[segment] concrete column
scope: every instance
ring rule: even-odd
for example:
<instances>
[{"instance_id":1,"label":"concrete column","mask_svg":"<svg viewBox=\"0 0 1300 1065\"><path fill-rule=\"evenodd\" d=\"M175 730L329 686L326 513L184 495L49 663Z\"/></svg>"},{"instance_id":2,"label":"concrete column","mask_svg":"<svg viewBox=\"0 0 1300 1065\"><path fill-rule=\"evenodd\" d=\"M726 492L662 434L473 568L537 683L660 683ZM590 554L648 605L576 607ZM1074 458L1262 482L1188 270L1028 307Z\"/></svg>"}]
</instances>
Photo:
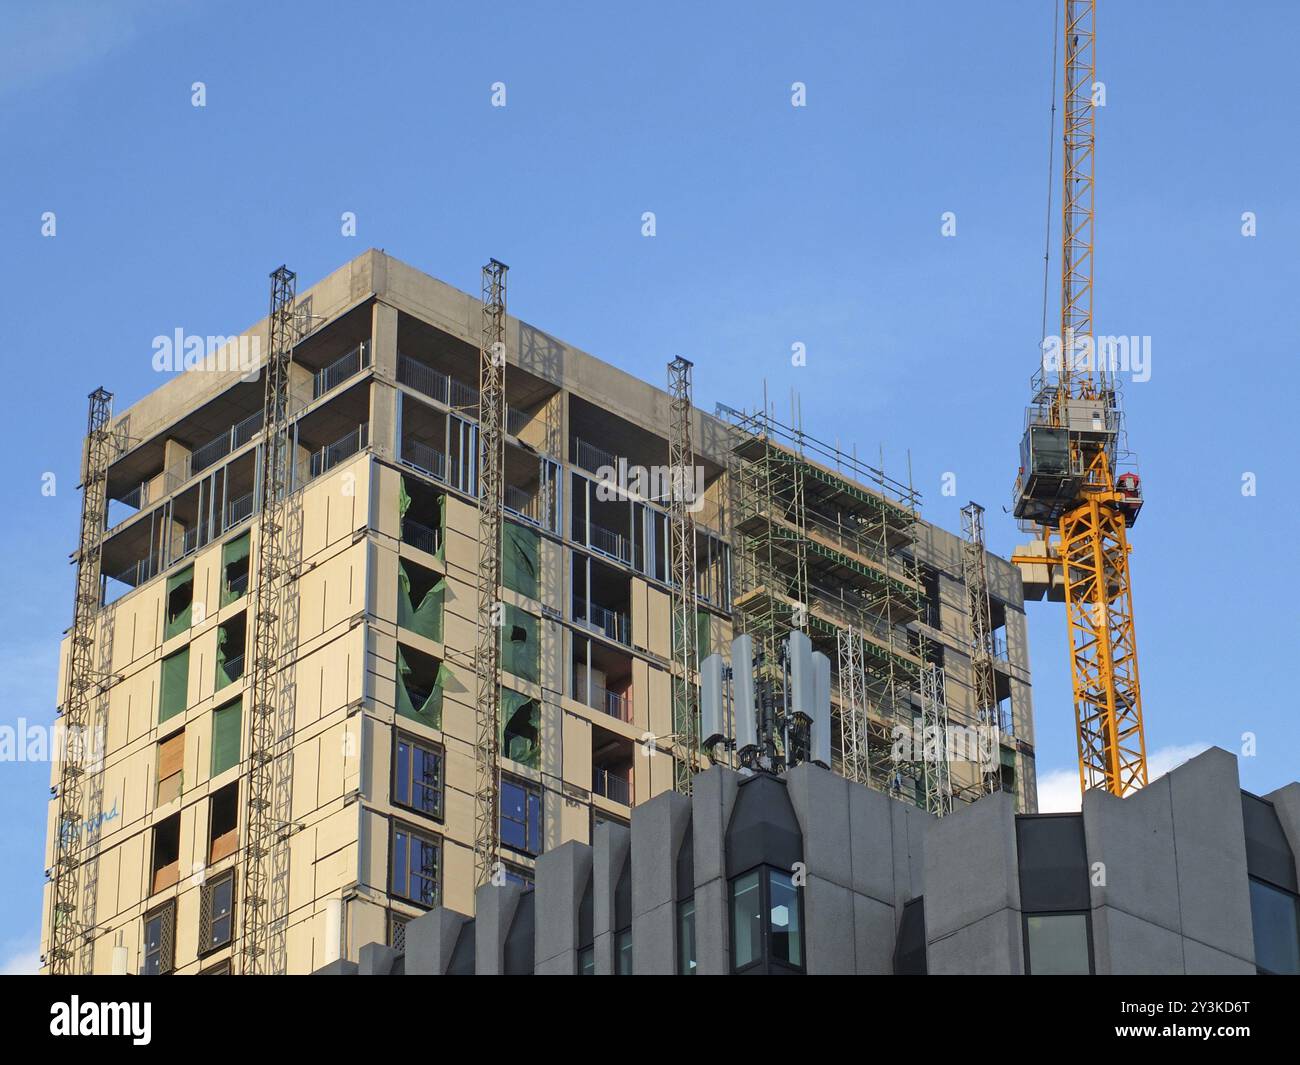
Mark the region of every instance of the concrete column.
<instances>
[{"instance_id":1,"label":"concrete column","mask_svg":"<svg viewBox=\"0 0 1300 1065\"><path fill-rule=\"evenodd\" d=\"M374 373L370 395L369 439L377 454L385 458L392 458L398 454L397 427L397 391L395 386L397 369L397 336L398 314L397 309L377 301L372 310L371 364Z\"/></svg>"},{"instance_id":2,"label":"concrete column","mask_svg":"<svg viewBox=\"0 0 1300 1065\"><path fill-rule=\"evenodd\" d=\"M632 899L633 964L636 975L673 975L676 971L676 868L678 853L690 825L691 801L686 796L673 792L666 792L635 808L632 815L631 848L633 866Z\"/></svg>"},{"instance_id":3,"label":"concrete column","mask_svg":"<svg viewBox=\"0 0 1300 1065\"><path fill-rule=\"evenodd\" d=\"M1219 748L1212 748L1169 773L1179 884L1179 897L1186 973L1255 973L1255 961L1243 819L1236 757Z\"/></svg>"},{"instance_id":4,"label":"concrete column","mask_svg":"<svg viewBox=\"0 0 1300 1065\"><path fill-rule=\"evenodd\" d=\"M408 922L405 932L405 975L445 975L462 928L469 918L445 907L440 907Z\"/></svg>"},{"instance_id":5,"label":"concrete column","mask_svg":"<svg viewBox=\"0 0 1300 1065\"><path fill-rule=\"evenodd\" d=\"M575 975L577 971L577 954L580 904L587 884L592 874L593 852L592 847L576 842L569 842L539 856L536 866L536 901L535 972L540 975Z\"/></svg>"},{"instance_id":6,"label":"concrete column","mask_svg":"<svg viewBox=\"0 0 1300 1065\"><path fill-rule=\"evenodd\" d=\"M1300 878L1300 783L1293 782L1262 797L1273 804L1297 867L1297 877Z\"/></svg>"},{"instance_id":7,"label":"concrete column","mask_svg":"<svg viewBox=\"0 0 1300 1065\"><path fill-rule=\"evenodd\" d=\"M503 952L506 937L510 929L522 891L518 885L508 883L498 887L490 883L479 887L475 892L476 918L475 959L476 975L501 975L503 971Z\"/></svg>"},{"instance_id":8,"label":"concrete column","mask_svg":"<svg viewBox=\"0 0 1300 1065\"><path fill-rule=\"evenodd\" d=\"M717 766L695 776L692 796L693 851L695 889L697 973L705 976L730 973L728 891L726 872L726 834L736 800L740 776L732 770Z\"/></svg>"},{"instance_id":9,"label":"concrete column","mask_svg":"<svg viewBox=\"0 0 1300 1065\"><path fill-rule=\"evenodd\" d=\"M630 851L631 834L628 828L609 822L603 822L596 827L593 843L593 897L594 975L612 975L614 971L615 895L618 882Z\"/></svg>"},{"instance_id":10,"label":"concrete column","mask_svg":"<svg viewBox=\"0 0 1300 1065\"><path fill-rule=\"evenodd\" d=\"M1001 791L929 824L924 846L925 909L929 974L1019 974L1024 972L1014 802L1012 795Z\"/></svg>"},{"instance_id":11,"label":"concrete column","mask_svg":"<svg viewBox=\"0 0 1300 1065\"><path fill-rule=\"evenodd\" d=\"M850 784L846 779L806 762L785 773L786 788L803 836L805 949L808 974L851 974L857 971L853 852L850 831ZM890 918L883 923L892 944L892 907L884 907ZM870 922L869 906L864 908L864 921Z\"/></svg>"}]
</instances>

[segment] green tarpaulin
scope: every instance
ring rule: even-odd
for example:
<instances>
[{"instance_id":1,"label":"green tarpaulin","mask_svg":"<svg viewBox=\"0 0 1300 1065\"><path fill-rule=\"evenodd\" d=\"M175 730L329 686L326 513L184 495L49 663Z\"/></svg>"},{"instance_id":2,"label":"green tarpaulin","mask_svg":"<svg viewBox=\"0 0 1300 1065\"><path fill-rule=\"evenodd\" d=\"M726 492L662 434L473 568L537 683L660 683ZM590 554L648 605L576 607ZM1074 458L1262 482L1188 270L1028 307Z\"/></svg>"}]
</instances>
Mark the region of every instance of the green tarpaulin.
<instances>
[{"instance_id":1,"label":"green tarpaulin","mask_svg":"<svg viewBox=\"0 0 1300 1065\"><path fill-rule=\"evenodd\" d=\"M698 653L698 661L701 661L711 653L710 622L710 614L706 611L698 611L696 618L696 633ZM674 611L671 616L673 641L673 645L676 646L676 636L679 626L679 615Z\"/></svg>"},{"instance_id":2,"label":"green tarpaulin","mask_svg":"<svg viewBox=\"0 0 1300 1065\"><path fill-rule=\"evenodd\" d=\"M243 647L232 647L228 650L229 633L223 625L218 630L218 645L216 655L216 689L218 690L237 680L242 676L243 668ZM228 671L226 665L229 659L237 659Z\"/></svg>"},{"instance_id":3,"label":"green tarpaulin","mask_svg":"<svg viewBox=\"0 0 1300 1065\"><path fill-rule=\"evenodd\" d=\"M167 614L164 639L177 635L189 628L191 622L193 597L193 566L188 566L167 580L165 607Z\"/></svg>"},{"instance_id":4,"label":"green tarpaulin","mask_svg":"<svg viewBox=\"0 0 1300 1065\"><path fill-rule=\"evenodd\" d=\"M398 503L399 511L399 521L404 519L411 502L411 498L407 489L405 476L400 478Z\"/></svg>"},{"instance_id":5,"label":"green tarpaulin","mask_svg":"<svg viewBox=\"0 0 1300 1065\"><path fill-rule=\"evenodd\" d=\"M534 769L540 768L540 709L536 701L522 694L506 688L500 688L501 702L500 748L502 755Z\"/></svg>"},{"instance_id":6,"label":"green tarpaulin","mask_svg":"<svg viewBox=\"0 0 1300 1065\"><path fill-rule=\"evenodd\" d=\"M189 662L189 646L164 659L162 663L162 674L160 691L159 718L160 723L185 710L187 705Z\"/></svg>"},{"instance_id":7,"label":"green tarpaulin","mask_svg":"<svg viewBox=\"0 0 1300 1065\"><path fill-rule=\"evenodd\" d=\"M242 704L239 699L216 710L213 715L211 773L214 777L220 773L236 765L239 761L241 742L241 718Z\"/></svg>"},{"instance_id":8,"label":"green tarpaulin","mask_svg":"<svg viewBox=\"0 0 1300 1065\"><path fill-rule=\"evenodd\" d=\"M503 535L502 582L506 588L533 599L539 599L539 559L540 537L535 530L507 522L504 526Z\"/></svg>"},{"instance_id":9,"label":"green tarpaulin","mask_svg":"<svg viewBox=\"0 0 1300 1065\"><path fill-rule=\"evenodd\" d=\"M247 567L237 567L237 564L247 559L250 553L250 538L247 532L224 544L222 555L222 606L235 601L243 595L247 586ZM231 588L232 566L236 566L243 579L237 588Z\"/></svg>"},{"instance_id":10,"label":"green tarpaulin","mask_svg":"<svg viewBox=\"0 0 1300 1065\"><path fill-rule=\"evenodd\" d=\"M412 671L399 646L398 653L398 665L399 675L396 694L398 714L420 722L431 728L440 730L442 726L442 709L443 693L453 674L444 663L439 665L432 690L426 695L417 691L416 697L423 699L417 709L408 686L408 677Z\"/></svg>"},{"instance_id":11,"label":"green tarpaulin","mask_svg":"<svg viewBox=\"0 0 1300 1065\"><path fill-rule=\"evenodd\" d=\"M446 584L445 578L438 579L422 597L418 605L413 604L411 592L411 582L404 563L399 561L398 625L439 642L443 639L443 606Z\"/></svg>"},{"instance_id":12,"label":"green tarpaulin","mask_svg":"<svg viewBox=\"0 0 1300 1065\"><path fill-rule=\"evenodd\" d=\"M501 657L502 669L520 678L537 683L540 675L540 647L538 635L538 619L510 604L505 604Z\"/></svg>"}]
</instances>

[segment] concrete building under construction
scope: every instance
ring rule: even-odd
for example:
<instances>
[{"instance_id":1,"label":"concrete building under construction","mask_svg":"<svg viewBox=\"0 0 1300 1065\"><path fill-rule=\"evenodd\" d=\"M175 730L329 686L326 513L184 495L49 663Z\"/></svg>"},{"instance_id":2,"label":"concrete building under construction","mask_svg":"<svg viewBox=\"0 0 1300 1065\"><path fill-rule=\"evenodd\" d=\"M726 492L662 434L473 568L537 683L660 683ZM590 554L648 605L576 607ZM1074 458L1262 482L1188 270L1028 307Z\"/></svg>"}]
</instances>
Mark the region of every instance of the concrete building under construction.
<instances>
[{"instance_id":1,"label":"concrete building under construction","mask_svg":"<svg viewBox=\"0 0 1300 1065\"><path fill-rule=\"evenodd\" d=\"M59 703L76 751L53 766L42 948L46 968L59 972L311 972L376 943L402 944L406 922L439 906L471 915L482 876L482 634L495 629L491 847L504 880L527 887L540 855L570 842L592 844L598 823L628 824L632 807L668 790L689 790L692 772L736 759L724 745L701 751L693 722L698 662L748 633L765 669L780 672L780 640L798 628L832 661L833 771L938 816L994 790L1018 813L1036 812L1031 693L1021 579L1015 567L983 549L981 510L972 504L960 534L924 522L915 490L762 410L689 406L689 364L677 359L668 391L637 379L504 313L504 286L495 319L504 343L501 451L490 476L499 502L491 618L483 617L483 390L488 300L453 288L373 250L299 294L280 271L270 317L117 415L106 392L93 395L83 474L85 499L73 625L63 645ZM678 468L684 438L698 489L685 507L655 490L655 472ZM260 371L231 353L263 351Z\"/></svg>"}]
</instances>

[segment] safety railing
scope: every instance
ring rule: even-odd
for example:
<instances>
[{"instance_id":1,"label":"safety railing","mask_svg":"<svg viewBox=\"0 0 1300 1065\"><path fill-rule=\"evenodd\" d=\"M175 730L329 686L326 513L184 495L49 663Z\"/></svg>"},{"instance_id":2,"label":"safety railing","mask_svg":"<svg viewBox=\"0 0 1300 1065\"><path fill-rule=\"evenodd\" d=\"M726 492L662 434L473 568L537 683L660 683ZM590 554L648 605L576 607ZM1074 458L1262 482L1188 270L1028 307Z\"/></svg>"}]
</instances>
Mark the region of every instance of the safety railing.
<instances>
[{"instance_id":1,"label":"safety railing","mask_svg":"<svg viewBox=\"0 0 1300 1065\"><path fill-rule=\"evenodd\" d=\"M591 522L588 526L588 543L592 549L617 560L630 565L632 561L632 545L629 537Z\"/></svg>"},{"instance_id":2,"label":"safety railing","mask_svg":"<svg viewBox=\"0 0 1300 1065\"><path fill-rule=\"evenodd\" d=\"M604 797L623 805L631 806L632 794L631 783L629 779L616 773L612 770L600 767L593 767L593 793Z\"/></svg>"},{"instance_id":3,"label":"safety railing","mask_svg":"<svg viewBox=\"0 0 1300 1065\"><path fill-rule=\"evenodd\" d=\"M441 544L441 530L437 530L424 525L409 518L403 518L401 525L401 540L415 548L430 554L436 554Z\"/></svg>"},{"instance_id":4,"label":"safety railing","mask_svg":"<svg viewBox=\"0 0 1300 1065\"><path fill-rule=\"evenodd\" d=\"M368 444L368 423L362 423L355 429L333 443L323 447L311 455L310 466L310 478L318 477L346 459L354 455Z\"/></svg>"},{"instance_id":5,"label":"safety railing","mask_svg":"<svg viewBox=\"0 0 1300 1065\"><path fill-rule=\"evenodd\" d=\"M370 341L363 341L359 345L320 370L315 372L313 380L313 399L318 398L338 386L370 365Z\"/></svg>"},{"instance_id":6,"label":"safety railing","mask_svg":"<svg viewBox=\"0 0 1300 1065\"><path fill-rule=\"evenodd\" d=\"M612 453L596 446L580 438L575 438L575 463L580 467L594 473L605 467L617 468L618 464L616 456Z\"/></svg>"},{"instance_id":7,"label":"safety railing","mask_svg":"<svg viewBox=\"0 0 1300 1065\"><path fill-rule=\"evenodd\" d=\"M404 440L402 444L401 456L404 463L438 480L446 481L446 454L430 446L414 440Z\"/></svg>"},{"instance_id":8,"label":"safety railing","mask_svg":"<svg viewBox=\"0 0 1300 1065\"><path fill-rule=\"evenodd\" d=\"M581 598L574 598L574 620L600 632L610 639L626 645L630 645L630 624L628 615L604 607Z\"/></svg>"}]
</instances>

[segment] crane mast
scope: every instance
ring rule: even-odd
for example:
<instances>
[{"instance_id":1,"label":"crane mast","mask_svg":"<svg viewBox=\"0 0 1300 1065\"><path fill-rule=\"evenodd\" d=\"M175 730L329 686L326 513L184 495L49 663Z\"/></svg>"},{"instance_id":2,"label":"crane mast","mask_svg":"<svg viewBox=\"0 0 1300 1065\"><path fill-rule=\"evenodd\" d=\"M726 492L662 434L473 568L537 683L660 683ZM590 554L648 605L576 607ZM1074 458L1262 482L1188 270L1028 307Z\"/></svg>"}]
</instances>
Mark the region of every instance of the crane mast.
<instances>
[{"instance_id":1,"label":"crane mast","mask_svg":"<svg viewBox=\"0 0 1300 1065\"><path fill-rule=\"evenodd\" d=\"M1026 594L1032 596L1036 586L1050 598L1065 602L1081 789L1099 788L1121 797L1147 784L1147 772L1126 530L1134 524L1143 503L1137 473L1117 471L1126 459L1119 395L1106 351L1099 350L1093 330L1096 77L1095 36L1096 0L1064 0L1064 62L1061 332L1054 345L1047 341L1027 417L1016 489L1015 516L1041 533L1029 553L1012 556L1026 574Z\"/></svg>"}]
</instances>

